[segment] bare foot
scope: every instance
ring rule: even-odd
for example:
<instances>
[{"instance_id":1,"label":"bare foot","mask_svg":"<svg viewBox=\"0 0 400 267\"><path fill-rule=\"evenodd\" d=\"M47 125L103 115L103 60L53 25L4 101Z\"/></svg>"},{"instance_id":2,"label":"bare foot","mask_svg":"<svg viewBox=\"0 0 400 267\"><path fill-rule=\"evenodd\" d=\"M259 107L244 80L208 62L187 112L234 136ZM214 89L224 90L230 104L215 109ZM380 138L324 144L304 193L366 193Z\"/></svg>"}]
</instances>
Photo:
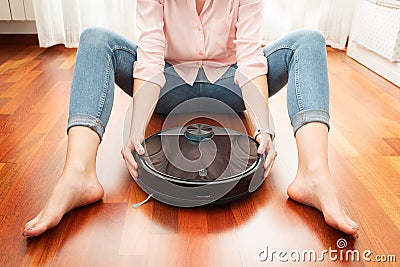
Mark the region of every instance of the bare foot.
<instances>
[{"instance_id":1,"label":"bare foot","mask_svg":"<svg viewBox=\"0 0 400 267\"><path fill-rule=\"evenodd\" d=\"M289 186L287 190L289 197L298 202L315 208L319 210L323 213L326 223L332 227L344 232L345 233L351 235L355 238L358 238L358 225L353 221L352 221L341 207L338 200L334 184L331 181L332 178L328 170L305 175L297 174L295 179Z\"/></svg>"},{"instance_id":2,"label":"bare foot","mask_svg":"<svg viewBox=\"0 0 400 267\"><path fill-rule=\"evenodd\" d=\"M66 170L61 176L43 210L33 219L26 224L23 232L23 236L30 237L39 235L51 228L56 226L67 212L75 208L96 202L102 198L104 194L104 190L98 181L96 174L83 171L73 170Z\"/></svg>"}]
</instances>

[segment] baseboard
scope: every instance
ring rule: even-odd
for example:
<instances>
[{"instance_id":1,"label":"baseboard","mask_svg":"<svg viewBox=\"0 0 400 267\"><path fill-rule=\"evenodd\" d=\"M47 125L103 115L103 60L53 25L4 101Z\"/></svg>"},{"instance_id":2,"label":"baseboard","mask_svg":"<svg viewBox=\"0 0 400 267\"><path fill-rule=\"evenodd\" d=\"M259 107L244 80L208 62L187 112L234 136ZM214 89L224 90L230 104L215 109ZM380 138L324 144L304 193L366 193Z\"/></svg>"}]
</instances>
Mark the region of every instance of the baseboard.
<instances>
[{"instance_id":1,"label":"baseboard","mask_svg":"<svg viewBox=\"0 0 400 267\"><path fill-rule=\"evenodd\" d=\"M0 46L7 46L14 45L12 46L19 45L34 45L39 46L39 43L37 34L0 34Z\"/></svg>"},{"instance_id":2,"label":"baseboard","mask_svg":"<svg viewBox=\"0 0 400 267\"><path fill-rule=\"evenodd\" d=\"M36 26L35 21L0 21L0 34L37 34Z\"/></svg>"},{"instance_id":3,"label":"baseboard","mask_svg":"<svg viewBox=\"0 0 400 267\"><path fill-rule=\"evenodd\" d=\"M400 62L392 62L385 58L363 47L352 41L350 41L347 51L347 55L360 63L373 71L383 77L397 86L400 87Z\"/></svg>"}]
</instances>

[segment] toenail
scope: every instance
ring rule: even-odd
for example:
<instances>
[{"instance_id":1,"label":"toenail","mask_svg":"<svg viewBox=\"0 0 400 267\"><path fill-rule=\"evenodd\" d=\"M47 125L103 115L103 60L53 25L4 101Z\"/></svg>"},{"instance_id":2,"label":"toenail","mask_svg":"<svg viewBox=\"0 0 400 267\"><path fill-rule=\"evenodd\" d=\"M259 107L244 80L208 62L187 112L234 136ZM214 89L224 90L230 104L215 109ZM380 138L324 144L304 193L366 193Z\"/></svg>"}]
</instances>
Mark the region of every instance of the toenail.
<instances>
[{"instance_id":1,"label":"toenail","mask_svg":"<svg viewBox=\"0 0 400 267\"><path fill-rule=\"evenodd\" d=\"M357 224L349 223L349 226L353 229L358 230L359 229Z\"/></svg>"}]
</instances>

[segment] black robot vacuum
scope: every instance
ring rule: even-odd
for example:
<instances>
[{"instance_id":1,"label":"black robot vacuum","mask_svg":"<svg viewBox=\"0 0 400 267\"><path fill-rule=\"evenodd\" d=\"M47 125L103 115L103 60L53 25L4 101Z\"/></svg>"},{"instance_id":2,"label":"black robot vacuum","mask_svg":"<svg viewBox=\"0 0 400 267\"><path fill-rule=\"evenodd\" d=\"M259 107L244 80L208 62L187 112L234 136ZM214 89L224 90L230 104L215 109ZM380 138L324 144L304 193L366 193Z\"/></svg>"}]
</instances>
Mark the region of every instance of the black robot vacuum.
<instances>
[{"instance_id":1,"label":"black robot vacuum","mask_svg":"<svg viewBox=\"0 0 400 267\"><path fill-rule=\"evenodd\" d=\"M142 143L146 153L139 155L133 150L134 156L139 165L138 172L138 178L134 180L143 190L157 200L174 206L185 207L191 207L212 204L223 204L246 196L258 189L263 182L263 163L266 156L257 154L258 142L247 135L240 132L225 128L203 124L195 124L187 126L168 129L152 135Z\"/></svg>"}]
</instances>

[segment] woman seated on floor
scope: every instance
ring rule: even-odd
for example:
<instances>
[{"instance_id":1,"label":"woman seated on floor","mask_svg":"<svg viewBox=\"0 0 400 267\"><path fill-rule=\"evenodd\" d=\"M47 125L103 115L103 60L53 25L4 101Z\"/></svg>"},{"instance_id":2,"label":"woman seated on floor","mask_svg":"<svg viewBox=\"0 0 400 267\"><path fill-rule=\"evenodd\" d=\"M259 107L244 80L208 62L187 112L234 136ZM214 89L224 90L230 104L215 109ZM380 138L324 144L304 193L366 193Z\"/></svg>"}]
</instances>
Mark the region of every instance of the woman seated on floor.
<instances>
[{"instance_id":1,"label":"woman seated on floor","mask_svg":"<svg viewBox=\"0 0 400 267\"><path fill-rule=\"evenodd\" d=\"M258 131L259 153L267 153L264 177L268 175L276 154L268 127L268 97L274 95L287 83L287 106L298 150L298 168L296 176L287 190L289 197L298 202L314 207L322 212L327 224L348 234L358 237L358 226L347 215L339 203L328 165L329 93L325 40L319 32L308 30L296 31L265 47L262 46L260 30L263 23L262 10L264 0L229 0L225 1L203 0L180 1L160 0L137 0L137 25L141 31L138 46L122 36L105 29L91 28L84 31L81 36L72 83L68 124L68 143L66 161L60 178L43 210L33 219L27 223L23 232L23 236L36 236L57 225L65 213L77 207L95 202L102 198L104 192L96 173L96 154L107 124L113 104L114 82L133 98L133 113L130 137L122 149L124 159L131 175L136 178L138 166L130 151L135 150L140 154L145 153L142 144L147 123L153 112L167 113L175 106L189 99L207 94L229 105L237 112L247 109L254 127ZM183 83L164 95L168 79L163 70L171 64ZM200 72L205 74L207 92L200 91L198 78ZM237 70L232 75L223 75L232 67ZM158 101L160 94L165 96Z\"/></svg>"}]
</instances>

